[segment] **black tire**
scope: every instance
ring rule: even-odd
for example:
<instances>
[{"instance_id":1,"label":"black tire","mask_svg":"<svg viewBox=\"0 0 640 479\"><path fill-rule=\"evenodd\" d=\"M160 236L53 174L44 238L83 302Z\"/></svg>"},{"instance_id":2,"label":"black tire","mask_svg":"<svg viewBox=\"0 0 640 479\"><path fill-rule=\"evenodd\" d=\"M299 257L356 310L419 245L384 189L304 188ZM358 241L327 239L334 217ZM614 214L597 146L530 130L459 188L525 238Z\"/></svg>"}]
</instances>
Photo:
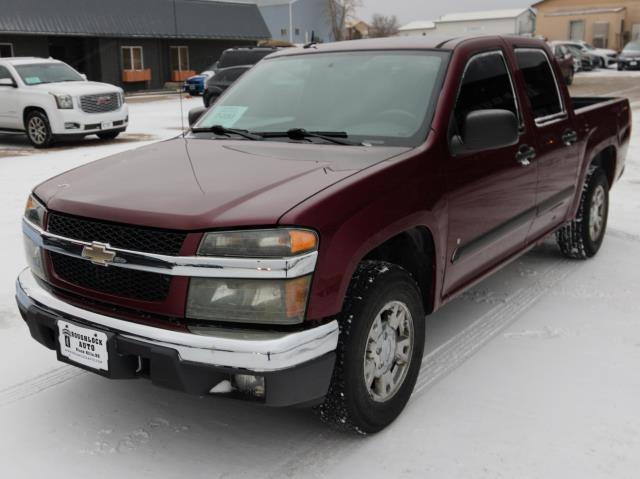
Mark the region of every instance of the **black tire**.
<instances>
[{"instance_id":1,"label":"black tire","mask_svg":"<svg viewBox=\"0 0 640 479\"><path fill-rule=\"evenodd\" d=\"M54 140L49 121L47 115L43 112L39 110L33 110L27 114L25 121L25 129L29 142L36 148L48 148L53 144Z\"/></svg>"},{"instance_id":2,"label":"black tire","mask_svg":"<svg viewBox=\"0 0 640 479\"><path fill-rule=\"evenodd\" d=\"M206 94L204 95L203 96L203 103L206 108L208 108L210 105L210 99L211 101L210 95Z\"/></svg>"},{"instance_id":3,"label":"black tire","mask_svg":"<svg viewBox=\"0 0 640 479\"><path fill-rule=\"evenodd\" d=\"M572 68L568 76L565 80L567 85L569 86L573 84L574 77L574 73L573 68Z\"/></svg>"},{"instance_id":4,"label":"black tire","mask_svg":"<svg viewBox=\"0 0 640 479\"><path fill-rule=\"evenodd\" d=\"M623 64L619 63L617 65L617 70L619 71L623 71L625 69Z\"/></svg>"},{"instance_id":5,"label":"black tire","mask_svg":"<svg viewBox=\"0 0 640 479\"><path fill-rule=\"evenodd\" d=\"M116 138L120 133L120 131L109 131L105 132L97 133L98 138L102 140L112 140Z\"/></svg>"},{"instance_id":6,"label":"black tire","mask_svg":"<svg viewBox=\"0 0 640 479\"><path fill-rule=\"evenodd\" d=\"M576 218L561 228L556 233L556 240L563 254L568 258L584 260L595 256L603 243L606 231L609 205L609 184L605 173L602 168L592 167L588 172L583 189L579 207ZM601 194L603 199L602 208L595 208L601 211L602 221L596 223L591 213L594 204L600 204L598 199ZM599 228L592 229L595 224L600 224Z\"/></svg>"},{"instance_id":7,"label":"black tire","mask_svg":"<svg viewBox=\"0 0 640 479\"><path fill-rule=\"evenodd\" d=\"M365 434L378 432L395 420L404 408L414 388L420 369L424 347L425 329L424 313L420 291L415 281L407 271L396 265L379 261L365 261L359 265L350 285L341 314L338 319L340 326L340 334L335 367L329 391L322 404L315 409L324 422L340 430ZM413 327L413 339L408 360L402 363L405 368L393 394L382 402L373 399L374 379L369 387L365 381L365 356L371 347L369 336L374 322L380 313L390 303L406 305ZM396 361L397 349L392 355ZM402 367L394 365L390 370ZM394 338L392 345L398 346Z\"/></svg>"}]
</instances>

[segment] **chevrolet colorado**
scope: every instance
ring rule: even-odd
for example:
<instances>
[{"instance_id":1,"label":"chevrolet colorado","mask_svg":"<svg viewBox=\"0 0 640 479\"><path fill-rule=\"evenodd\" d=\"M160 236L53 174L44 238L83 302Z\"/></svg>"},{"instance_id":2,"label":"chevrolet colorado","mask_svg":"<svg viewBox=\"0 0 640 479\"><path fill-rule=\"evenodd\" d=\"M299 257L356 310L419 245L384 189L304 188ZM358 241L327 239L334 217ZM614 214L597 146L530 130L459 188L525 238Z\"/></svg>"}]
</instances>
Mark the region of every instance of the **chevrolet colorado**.
<instances>
[{"instance_id":1,"label":"chevrolet colorado","mask_svg":"<svg viewBox=\"0 0 640 479\"><path fill-rule=\"evenodd\" d=\"M284 50L267 57L220 97L211 109L192 112L192 129L181 137L112 156L66 172L37 186L29 197L22 226L28 266L17 278L17 304L33 338L54 351L58 359L112 379L148 377L155 384L197 394L242 398L273 406L312 405L323 420L360 434L379 431L400 415L412 392L419 372L425 340L425 316L555 232L561 251L570 258L585 259L597 254L606 233L609 189L623 172L630 136L631 112L626 98L571 98L548 45L532 39L500 37L363 40Z\"/></svg>"}]
</instances>

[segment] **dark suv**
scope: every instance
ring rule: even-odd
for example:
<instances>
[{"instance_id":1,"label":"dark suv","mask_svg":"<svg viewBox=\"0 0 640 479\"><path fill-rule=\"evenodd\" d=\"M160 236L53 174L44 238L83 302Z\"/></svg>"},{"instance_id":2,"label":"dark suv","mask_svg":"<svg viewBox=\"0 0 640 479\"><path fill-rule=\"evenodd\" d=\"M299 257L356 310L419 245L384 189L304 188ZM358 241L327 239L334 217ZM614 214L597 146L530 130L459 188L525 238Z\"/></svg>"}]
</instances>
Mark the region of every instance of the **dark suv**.
<instances>
[{"instance_id":1,"label":"dark suv","mask_svg":"<svg viewBox=\"0 0 640 479\"><path fill-rule=\"evenodd\" d=\"M210 106L215 99L244 73L254 65L268 55L277 51L279 49L272 47L238 47L225 50L220 57L215 75L209 78L206 82L203 97L203 102L206 107Z\"/></svg>"}]
</instances>

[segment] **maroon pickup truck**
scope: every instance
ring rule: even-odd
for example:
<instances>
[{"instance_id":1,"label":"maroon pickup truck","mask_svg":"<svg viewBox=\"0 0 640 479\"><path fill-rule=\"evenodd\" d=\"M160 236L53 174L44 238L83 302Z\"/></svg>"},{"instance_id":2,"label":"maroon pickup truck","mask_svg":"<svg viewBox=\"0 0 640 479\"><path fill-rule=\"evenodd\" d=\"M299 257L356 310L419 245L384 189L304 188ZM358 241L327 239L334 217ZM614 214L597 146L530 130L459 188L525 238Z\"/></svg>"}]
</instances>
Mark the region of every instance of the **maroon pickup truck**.
<instances>
[{"instance_id":1,"label":"maroon pickup truck","mask_svg":"<svg viewBox=\"0 0 640 479\"><path fill-rule=\"evenodd\" d=\"M425 340L425 316L554 233L564 255L581 260L597 254L606 231L609 189L622 174L630 136L630 109L627 99L570 97L549 47L531 39L491 37L446 39L430 37L344 42L276 52L258 64L206 111L193 111L191 130L183 136L106 158L64 173L37 186L28 201L22 228L29 266L17 279L17 304L33 338L56 352L58 359L112 379L144 377L159 385L195 394L241 398L273 406L312 405L324 421L361 433L376 432L391 423L407 404L419 372Z\"/></svg>"}]
</instances>

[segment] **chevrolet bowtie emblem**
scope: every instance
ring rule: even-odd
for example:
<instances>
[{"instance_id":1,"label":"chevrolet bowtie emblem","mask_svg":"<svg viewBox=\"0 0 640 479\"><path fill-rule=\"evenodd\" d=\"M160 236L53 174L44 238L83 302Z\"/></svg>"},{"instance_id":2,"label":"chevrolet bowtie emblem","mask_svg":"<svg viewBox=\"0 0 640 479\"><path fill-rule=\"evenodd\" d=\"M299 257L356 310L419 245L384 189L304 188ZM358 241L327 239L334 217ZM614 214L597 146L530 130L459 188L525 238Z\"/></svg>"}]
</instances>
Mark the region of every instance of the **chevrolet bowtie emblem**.
<instances>
[{"instance_id":1,"label":"chevrolet bowtie emblem","mask_svg":"<svg viewBox=\"0 0 640 479\"><path fill-rule=\"evenodd\" d=\"M96 242L92 242L91 246L84 246L82 252L82 257L89 259L93 264L103 266L107 266L113 262L116 256L116 252L109 250L109 245L107 244Z\"/></svg>"}]
</instances>

